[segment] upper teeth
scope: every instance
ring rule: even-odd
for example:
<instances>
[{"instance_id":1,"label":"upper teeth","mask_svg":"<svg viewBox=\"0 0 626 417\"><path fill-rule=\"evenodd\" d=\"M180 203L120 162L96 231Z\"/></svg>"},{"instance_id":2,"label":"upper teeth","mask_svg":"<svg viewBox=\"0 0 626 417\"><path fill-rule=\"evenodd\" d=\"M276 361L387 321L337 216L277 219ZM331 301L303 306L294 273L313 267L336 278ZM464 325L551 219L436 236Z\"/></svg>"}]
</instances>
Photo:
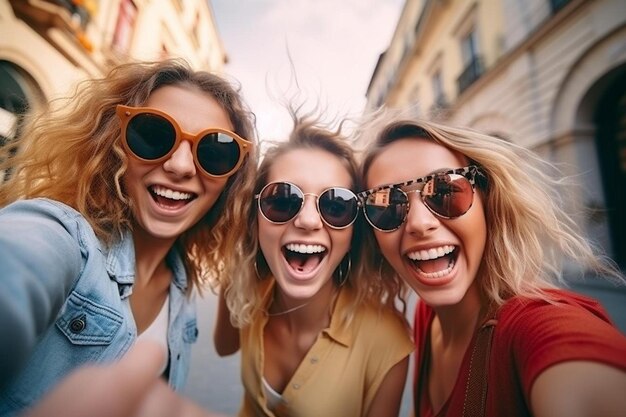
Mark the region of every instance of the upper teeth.
<instances>
[{"instance_id":1,"label":"upper teeth","mask_svg":"<svg viewBox=\"0 0 626 417\"><path fill-rule=\"evenodd\" d=\"M192 198L193 195L191 193L181 192L169 189L161 186L156 185L152 187L152 191L156 194L160 196L175 200L183 200Z\"/></svg>"},{"instance_id":2,"label":"upper teeth","mask_svg":"<svg viewBox=\"0 0 626 417\"><path fill-rule=\"evenodd\" d=\"M433 248L426 250L422 250L409 253L407 255L410 259L415 261L436 259L450 253L454 250L454 246L449 245L445 245L437 248Z\"/></svg>"},{"instance_id":3,"label":"upper teeth","mask_svg":"<svg viewBox=\"0 0 626 417\"><path fill-rule=\"evenodd\" d=\"M314 245L300 244L292 243L286 245L286 249L293 252L304 253L320 253L325 251L325 248L321 245Z\"/></svg>"}]
</instances>

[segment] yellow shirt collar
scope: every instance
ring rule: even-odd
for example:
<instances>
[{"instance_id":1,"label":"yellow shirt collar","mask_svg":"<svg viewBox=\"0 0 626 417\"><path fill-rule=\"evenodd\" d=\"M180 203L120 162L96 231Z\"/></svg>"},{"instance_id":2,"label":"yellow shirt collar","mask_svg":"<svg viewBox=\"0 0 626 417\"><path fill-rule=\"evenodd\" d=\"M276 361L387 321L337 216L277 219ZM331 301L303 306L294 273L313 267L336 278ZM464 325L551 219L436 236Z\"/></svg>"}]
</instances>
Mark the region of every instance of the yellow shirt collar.
<instances>
[{"instance_id":1,"label":"yellow shirt collar","mask_svg":"<svg viewBox=\"0 0 626 417\"><path fill-rule=\"evenodd\" d=\"M350 346L354 339L353 333L350 329L350 326L344 325L342 318L344 312L348 307L353 298L352 292L347 288L344 287L339 289L338 297L333 310L329 327L323 330L322 332L338 343L347 347ZM272 300L272 296L276 281L272 276L261 281L259 285L259 289L261 296L263 309L262 314L267 320L267 309Z\"/></svg>"}]
</instances>

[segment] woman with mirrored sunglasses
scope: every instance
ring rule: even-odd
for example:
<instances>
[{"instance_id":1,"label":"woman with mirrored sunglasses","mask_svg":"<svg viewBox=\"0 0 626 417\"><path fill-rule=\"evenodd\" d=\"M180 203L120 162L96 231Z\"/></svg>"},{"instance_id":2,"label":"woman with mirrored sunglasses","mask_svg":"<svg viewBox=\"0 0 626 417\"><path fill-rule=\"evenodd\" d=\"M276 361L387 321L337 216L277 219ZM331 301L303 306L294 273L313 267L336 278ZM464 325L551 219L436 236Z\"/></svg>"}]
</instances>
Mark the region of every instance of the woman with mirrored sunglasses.
<instances>
[{"instance_id":1,"label":"woman with mirrored sunglasses","mask_svg":"<svg viewBox=\"0 0 626 417\"><path fill-rule=\"evenodd\" d=\"M251 195L256 169L256 152L253 143L253 118L234 85L214 74L193 70L183 61L126 64L115 68L104 78L83 82L72 97L55 103L30 117L18 139L6 143L0 160L8 180L0 186L0 335L0 415L10 415L34 403L72 369L84 364L103 364L117 360L139 339L155 340L167 353L160 373L175 391L182 388L188 371L191 345L198 339L194 297L204 284L216 279L223 270L222 260L237 249L242 234L243 196Z\"/></svg>"},{"instance_id":2,"label":"woman with mirrored sunglasses","mask_svg":"<svg viewBox=\"0 0 626 417\"><path fill-rule=\"evenodd\" d=\"M362 220L357 197L352 190L358 188L357 169L352 150L339 131L330 131L311 118L300 118L293 112L294 128L288 140L268 150L260 167L246 227L247 232L241 260L233 260L241 267L222 287L214 340L218 354L225 355L241 350L242 378L245 392L239 416L397 416L408 367L408 357L413 348L404 318L394 305L398 287L361 273L363 254L361 243Z\"/></svg>"},{"instance_id":3,"label":"woman with mirrored sunglasses","mask_svg":"<svg viewBox=\"0 0 626 417\"><path fill-rule=\"evenodd\" d=\"M414 326L416 349L414 400L416 416L517 416L622 415L626 407L626 340L596 301L559 288L563 283L562 262L578 262L584 270L611 276L623 286L624 280L615 267L596 256L572 219L559 207L560 183L546 173L555 168L529 151L503 140L476 132L402 117L401 112L383 111L362 123L358 136L367 147L362 164L362 177L367 189L359 194L371 232L365 235L367 249L372 255L366 258L365 271L380 274L382 280L404 283L418 295Z\"/></svg>"}]
</instances>

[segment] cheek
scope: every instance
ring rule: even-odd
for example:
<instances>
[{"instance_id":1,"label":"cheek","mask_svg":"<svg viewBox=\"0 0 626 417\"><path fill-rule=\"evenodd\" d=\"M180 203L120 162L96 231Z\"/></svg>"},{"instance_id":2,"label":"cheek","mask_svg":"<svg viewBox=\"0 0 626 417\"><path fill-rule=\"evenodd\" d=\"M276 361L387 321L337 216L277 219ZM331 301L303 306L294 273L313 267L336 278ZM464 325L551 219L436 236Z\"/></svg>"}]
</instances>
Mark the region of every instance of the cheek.
<instances>
[{"instance_id":1,"label":"cheek","mask_svg":"<svg viewBox=\"0 0 626 417\"><path fill-rule=\"evenodd\" d=\"M136 197L136 189L142 185L140 181L141 177L140 173L138 173L136 168L129 166L127 170L122 178L121 182L122 188L125 194L129 197L132 202Z\"/></svg>"},{"instance_id":2,"label":"cheek","mask_svg":"<svg viewBox=\"0 0 626 417\"><path fill-rule=\"evenodd\" d=\"M353 228L352 226L344 230L335 230L331 229L330 233L334 248L343 253L342 256L346 252L350 250L351 243L353 232Z\"/></svg>"},{"instance_id":3,"label":"cheek","mask_svg":"<svg viewBox=\"0 0 626 417\"><path fill-rule=\"evenodd\" d=\"M279 237L276 229L280 229L275 225L269 224L265 219L259 218L258 225L258 236L259 246L265 257L268 258L270 253L274 248L278 247Z\"/></svg>"},{"instance_id":4,"label":"cheek","mask_svg":"<svg viewBox=\"0 0 626 417\"><path fill-rule=\"evenodd\" d=\"M222 193L227 183L228 179L226 178L213 178L201 177L204 189L211 193L217 194L216 198ZM231 189L232 191L232 186Z\"/></svg>"},{"instance_id":5,"label":"cheek","mask_svg":"<svg viewBox=\"0 0 626 417\"><path fill-rule=\"evenodd\" d=\"M397 231L387 233L379 231L375 231L374 234L383 255L388 261L393 263L394 259L400 256L399 253L399 242L397 237L395 235L399 232Z\"/></svg>"},{"instance_id":6,"label":"cheek","mask_svg":"<svg viewBox=\"0 0 626 417\"><path fill-rule=\"evenodd\" d=\"M479 264L484 254L487 236L487 227L485 215L482 203L480 199L476 199L469 215L465 220L463 230L464 234L463 239L465 241L465 245L477 264Z\"/></svg>"}]
</instances>

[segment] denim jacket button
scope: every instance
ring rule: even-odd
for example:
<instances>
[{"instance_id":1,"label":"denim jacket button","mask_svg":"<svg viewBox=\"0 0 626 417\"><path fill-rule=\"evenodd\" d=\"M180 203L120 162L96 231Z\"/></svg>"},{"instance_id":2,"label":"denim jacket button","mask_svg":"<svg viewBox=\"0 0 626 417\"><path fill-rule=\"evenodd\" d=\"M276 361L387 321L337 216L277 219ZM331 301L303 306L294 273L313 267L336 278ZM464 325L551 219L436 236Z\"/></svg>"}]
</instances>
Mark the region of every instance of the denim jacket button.
<instances>
[{"instance_id":1,"label":"denim jacket button","mask_svg":"<svg viewBox=\"0 0 626 417\"><path fill-rule=\"evenodd\" d=\"M83 331L85 329L86 325L86 319L85 315L82 315L82 316L75 318L70 322L70 326L69 327L71 332L74 333L79 333Z\"/></svg>"}]
</instances>

